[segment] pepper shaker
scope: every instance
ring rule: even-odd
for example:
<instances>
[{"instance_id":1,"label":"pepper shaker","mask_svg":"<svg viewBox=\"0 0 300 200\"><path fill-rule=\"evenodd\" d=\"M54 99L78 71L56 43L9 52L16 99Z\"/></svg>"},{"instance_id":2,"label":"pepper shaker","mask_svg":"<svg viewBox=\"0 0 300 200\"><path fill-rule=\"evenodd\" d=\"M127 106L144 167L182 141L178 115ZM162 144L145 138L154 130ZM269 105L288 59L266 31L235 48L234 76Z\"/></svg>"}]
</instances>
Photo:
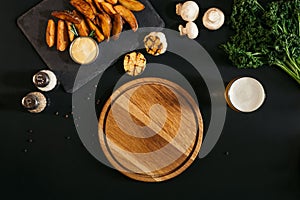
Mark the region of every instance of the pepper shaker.
<instances>
[{"instance_id":1,"label":"pepper shaker","mask_svg":"<svg viewBox=\"0 0 300 200\"><path fill-rule=\"evenodd\" d=\"M47 70L41 70L34 75L32 80L35 86L40 90L44 92L48 92L54 89L58 84L57 78L53 71Z\"/></svg>"},{"instance_id":2,"label":"pepper shaker","mask_svg":"<svg viewBox=\"0 0 300 200\"><path fill-rule=\"evenodd\" d=\"M31 92L26 95L26 96L22 98L22 106L28 110L29 112L34 113L39 113L43 111L44 111L48 104L48 101L45 95L44 95L40 92Z\"/></svg>"}]
</instances>

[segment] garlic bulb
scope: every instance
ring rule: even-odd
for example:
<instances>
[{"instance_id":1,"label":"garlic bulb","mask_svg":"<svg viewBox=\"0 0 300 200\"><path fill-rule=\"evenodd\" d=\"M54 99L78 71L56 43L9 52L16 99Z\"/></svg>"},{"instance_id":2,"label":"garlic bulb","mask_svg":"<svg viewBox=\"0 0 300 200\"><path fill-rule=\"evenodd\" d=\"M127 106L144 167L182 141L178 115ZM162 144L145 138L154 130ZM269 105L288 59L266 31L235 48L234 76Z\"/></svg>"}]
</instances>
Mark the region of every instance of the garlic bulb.
<instances>
[{"instance_id":1,"label":"garlic bulb","mask_svg":"<svg viewBox=\"0 0 300 200\"><path fill-rule=\"evenodd\" d=\"M162 54L166 52L167 48L167 42L165 34L161 32L152 32L145 36L144 41L144 45L146 49L147 53L151 54L152 55L157 56Z\"/></svg>"},{"instance_id":2,"label":"garlic bulb","mask_svg":"<svg viewBox=\"0 0 300 200\"><path fill-rule=\"evenodd\" d=\"M193 22L188 22L186 25L186 27L184 27L181 25L179 25L179 29L180 35L186 35L189 37L187 38L193 39L197 38L197 37L199 33L197 25Z\"/></svg>"},{"instance_id":3,"label":"garlic bulb","mask_svg":"<svg viewBox=\"0 0 300 200\"><path fill-rule=\"evenodd\" d=\"M207 29L212 30L216 30L218 29L224 24L225 18L224 14L220 9L216 8L209 8L205 13L202 19L203 23L203 24Z\"/></svg>"},{"instance_id":4,"label":"garlic bulb","mask_svg":"<svg viewBox=\"0 0 300 200\"><path fill-rule=\"evenodd\" d=\"M195 21L197 18L199 14L199 6L193 1L186 1L186 2L182 4L180 3L176 5L176 14L181 16L183 20L190 22L191 21Z\"/></svg>"},{"instance_id":5,"label":"garlic bulb","mask_svg":"<svg viewBox=\"0 0 300 200\"><path fill-rule=\"evenodd\" d=\"M128 75L133 76L137 76L141 74L142 74L145 69L146 65L146 60L143 54L139 52L132 52L127 54L126 54L124 58L123 65L125 71Z\"/></svg>"}]
</instances>

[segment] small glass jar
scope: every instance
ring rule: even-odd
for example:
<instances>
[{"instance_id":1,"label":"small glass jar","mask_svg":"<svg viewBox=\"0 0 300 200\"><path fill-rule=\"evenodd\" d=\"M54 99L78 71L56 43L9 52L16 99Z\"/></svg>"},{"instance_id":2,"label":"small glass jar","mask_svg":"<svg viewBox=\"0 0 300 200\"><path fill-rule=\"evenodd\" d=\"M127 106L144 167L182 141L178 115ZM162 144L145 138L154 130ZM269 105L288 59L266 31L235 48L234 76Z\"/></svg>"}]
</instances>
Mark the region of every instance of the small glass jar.
<instances>
[{"instance_id":1,"label":"small glass jar","mask_svg":"<svg viewBox=\"0 0 300 200\"><path fill-rule=\"evenodd\" d=\"M255 111L261 107L265 100L266 96L264 89L261 83L257 80L251 77L240 77L242 78L237 78L230 81L226 88L225 93L225 98L227 103L230 108L238 112L244 112L246 113Z\"/></svg>"},{"instance_id":2,"label":"small glass jar","mask_svg":"<svg viewBox=\"0 0 300 200\"><path fill-rule=\"evenodd\" d=\"M32 80L35 86L40 90L44 92L48 92L52 90L58 85L58 81L56 76L55 73L49 70L41 70L34 75Z\"/></svg>"},{"instance_id":3,"label":"small glass jar","mask_svg":"<svg viewBox=\"0 0 300 200\"><path fill-rule=\"evenodd\" d=\"M26 96L22 98L22 106L28 110L29 112L34 113L39 113L45 110L48 105L48 101L45 95L44 95L40 92L31 92L26 95Z\"/></svg>"},{"instance_id":4,"label":"small glass jar","mask_svg":"<svg viewBox=\"0 0 300 200\"><path fill-rule=\"evenodd\" d=\"M97 43L93 38L89 37L85 37L81 36L83 37L77 37L71 44L69 50L70 57L71 57L73 61L79 64L84 65L89 64L95 61L98 56L99 52L99 48Z\"/></svg>"}]
</instances>

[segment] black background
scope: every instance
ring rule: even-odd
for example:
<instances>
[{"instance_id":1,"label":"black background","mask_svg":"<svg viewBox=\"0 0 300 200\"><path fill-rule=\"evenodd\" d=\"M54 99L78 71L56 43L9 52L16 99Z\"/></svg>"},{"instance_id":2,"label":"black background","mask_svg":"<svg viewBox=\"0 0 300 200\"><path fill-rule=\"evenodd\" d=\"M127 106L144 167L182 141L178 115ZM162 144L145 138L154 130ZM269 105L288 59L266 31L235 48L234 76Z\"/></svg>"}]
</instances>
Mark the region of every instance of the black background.
<instances>
[{"instance_id":1,"label":"black background","mask_svg":"<svg viewBox=\"0 0 300 200\"><path fill-rule=\"evenodd\" d=\"M237 113L228 108L226 120L222 134L217 144L210 154L203 159L198 159L184 173L173 179L162 183L142 183L131 180L116 171L105 166L91 156L83 146L77 134L71 114L72 105L71 96L60 87L47 94L51 101L51 105L46 112L36 115L31 114L22 109L20 105L20 100L26 93L36 90L31 81L32 75L37 71L47 67L17 26L16 19L26 11L39 2L39 0L30 0L22 1L12 0L3 2L1 10L1 59L2 63L0 67L0 109L1 129L0 150L1 162L0 167L1 199L99 199L121 197L127 199L131 198L152 199L163 197L178 199L196 198L200 199L300 199L300 86L288 76L278 69L273 67L264 67L253 70L241 70L234 68L218 46L228 38L231 32L227 26L223 26L220 30L212 32L203 28L201 21L201 16L205 10L212 6L216 6L224 10L226 16L230 15L231 1L217 0L203 1L197 1L201 8L201 14L196 22L200 29L200 34L197 40L212 56L220 71L225 84L237 76L252 76L261 81L265 88L267 94L267 98L263 106L258 111L249 114ZM167 28L176 29L182 20L174 14L177 1L164 1L152 0L153 5L164 20ZM59 112L58 117L53 113Z\"/></svg>"}]
</instances>

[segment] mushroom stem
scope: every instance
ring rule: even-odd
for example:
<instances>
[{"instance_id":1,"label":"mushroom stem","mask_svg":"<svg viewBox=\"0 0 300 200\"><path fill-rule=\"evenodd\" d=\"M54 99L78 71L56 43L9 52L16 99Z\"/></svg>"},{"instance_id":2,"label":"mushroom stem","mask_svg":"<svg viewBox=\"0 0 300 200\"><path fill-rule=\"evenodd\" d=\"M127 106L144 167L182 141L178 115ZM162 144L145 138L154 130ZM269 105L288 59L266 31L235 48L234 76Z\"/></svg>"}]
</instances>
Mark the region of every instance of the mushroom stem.
<instances>
[{"instance_id":1,"label":"mushroom stem","mask_svg":"<svg viewBox=\"0 0 300 200\"><path fill-rule=\"evenodd\" d=\"M182 3L178 3L176 6L176 13L177 15L181 15L182 7Z\"/></svg>"},{"instance_id":2,"label":"mushroom stem","mask_svg":"<svg viewBox=\"0 0 300 200\"><path fill-rule=\"evenodd\" d=\"M198 36L198 32L199 33L197 25L193 22L188 22L186 25L186 27L184 27L181 25L180 24L178 28L181 36L183 35L187 35L189 37L187 38L194 39Z\"/></svg>"},{"instance_id":3,"label":"mushroom stem","mask_svg":"<svg viewBox=\"0 0 300 200\"><path fill-rule=\"evenodd\" d=\"M180 35L182 36L187 34L187 29L182 26L184 25L179 25L178 30L179 28Z\"/></svg>"}]
</instances>

